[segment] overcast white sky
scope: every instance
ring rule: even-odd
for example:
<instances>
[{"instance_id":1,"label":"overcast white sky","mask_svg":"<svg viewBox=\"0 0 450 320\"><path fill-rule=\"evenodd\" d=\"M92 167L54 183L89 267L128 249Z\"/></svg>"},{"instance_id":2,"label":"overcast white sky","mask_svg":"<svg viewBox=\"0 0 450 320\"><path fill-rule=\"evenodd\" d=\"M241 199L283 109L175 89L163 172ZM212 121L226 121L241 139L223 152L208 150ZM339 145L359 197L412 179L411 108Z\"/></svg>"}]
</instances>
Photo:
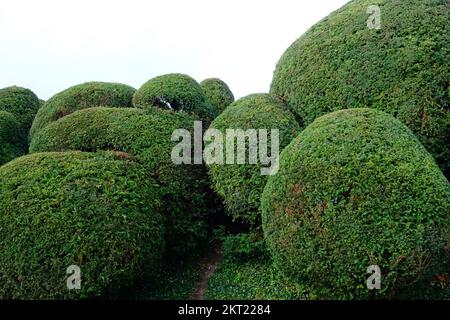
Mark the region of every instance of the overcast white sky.
<instances>
[{"instance_id":1,"label":"overcast white sky","mask_svg":"<svg viewBox=\"0 0 450 320\"><path fill-rule=\"evenodd\" d=\"M289 45L317 21L345 4L347 0L190 0L129 0L125 1L107 0L0 0L0 88L12 85L24 86L33 90L40 98L45 99L70 86L87 81L109 81L126 83L137 88L152 77L162 74L176 72L189 74L199 81L209 77L218 77L227 82L237 98L252 93L268 91L274 68L280 56Z\"/></svg>"}]
</instances>

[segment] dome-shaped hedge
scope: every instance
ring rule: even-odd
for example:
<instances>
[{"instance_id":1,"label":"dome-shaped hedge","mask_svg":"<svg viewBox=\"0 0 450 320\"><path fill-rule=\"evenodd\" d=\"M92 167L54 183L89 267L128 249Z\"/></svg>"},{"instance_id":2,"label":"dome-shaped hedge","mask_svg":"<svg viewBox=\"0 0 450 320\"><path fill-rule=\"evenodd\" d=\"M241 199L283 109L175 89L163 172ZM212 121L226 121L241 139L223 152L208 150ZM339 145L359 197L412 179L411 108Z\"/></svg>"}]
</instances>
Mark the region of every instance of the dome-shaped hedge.
<instances>
[{"instance_id":1,"label":"dome-shaped hedge","mask_svg":"<svg viewBox=\"0 0 450 320\"><path fill-rule=\"evenodd\" d=\"M292 114L286 108L281 101L267 94L253 94L238 100L230 106L214 120L210 127L220 130L225 140L227 129L239 129L243 130L252 129L266 129L268 137L268 149L271 150L271 129L279 129L279 145L280 151L299 133L300 129ZM249 145L247 140L246 145L246 164L209 164L209 171L213 181L213 186L216 191L224 200L230 215L234 218L239 218L253 224L260 224L260 197L267 180L267 175L261 175L262 164L259 160L257 164L250 164L248 156ZM229 147L224 140L224 155Z\"/></svg>"},{"instance_id":2,"label":"dome-shaped hedge","mask_svg":"<svg viewBox=\"0 0 450 320\"><path fill-rule=\"evenodd\" d=\"M134 106L138 108L156 107L167 110L182 111L191 114L197 115L202 120L208 121L212 120L215 116L213 108L199 84L194 79L187 75L181 74L167 74L153 78L141 86L134 95L133 100Z\"/></svg>"},{"instance_id":3,"label":"dome-shaped hedge","mask_svg":"<svg viewBox=\"0 0 450 320\"><path fill-rule=\"evenodd\" d=\"M163 227L157 183L151 179L143 179L149 175L144 167L128 158L127 154L66 152L34 154L16 159L0 168L0 295L1 299L51 299L112 297L153 273L160 263L163 247ZM67 268L73 264L81 269L81 290L67 290Z\"/></svg>"},{"instance_id":4,"label":"dome-shaped hedge","mask_svg":"<svg viewBox=\"0 0 450 320\"><path fill-rule=\"evenodd\" d=\"M172 252L183 253L196 246L197 242L206 236L205 216L215 208L208 205L212 198L207 192L209 183L204 167L196 165L174 165L171 159L172 148L178 143L170 141L174 129L184 128L192 131L194 119L186 114L176 113L155 109L144 110L132 108L128 109L104 108L100 107L78 111L51 124L35 135L30 146L30 152L78 150L84 151L113 150L125 152L137 157L147 170L159 182L164 203L163 207L167 226L167 247Z\"/></svg>"},{"instance_id":5,"label":"dome-shaped hedge","mask_svg":"<svg viewBox=\"0 0 450 320\"><path fill-rule=\"evenodd\" d=\"M334 110L361 107L369 107L384 111L394 116L409 127L427 149L434 156L441 168L449 174L450 152L450 127L449 104L450 53L449 49L450 37L449 13L450 9L448 1L431 0L379 1L365 0L355 0L330 15L314 26L290 46L277 64L270 91L285 100L306 127L317 117ZM369 29L366 24L370 17L367 11L369 6L378 4L381 14L381 30Z\"/></svg>"},{"instance_id":6,"label":"dome-shaped hedge","mask_svg":"<svg viewBox=\"0 0 450 320\"><path fill-rule=\"evenodd\" d=\"M4 111L0 111L0 166L24 153L23 142L20 138L20 132L19 125L15 118L11 113Z\"/></svg>"},{"instance_id":7,"label":"dome-shaped hedge","mask_svg":"<svg viewBox=\"0 0 450 320\"><path fill-rule=\"evenodd\" d=\"M450 258L450 252L443 249L450 244L450 185L439 169L434 160L407 128L392 116L376 110L367 108L337 111L318 118L287 146L281 154L279 173L269 178L262 197L262 214L265 237L276 265L292 280L310 288L313 297L346 299L377 297L392 297L401 292L408 292L409 286L434 271L449 271L442 267ZM369 291L366 286L367 268L372 265L378 265L381 269L381 290Z\"/></svg>"},{"instance_id":8,"label":"dome-shaped hedge","mask_svg":"<svg viewBox=\"0 0 450 320\"><path fill-rule=\"evenodd\" d=\"M210 78L202 81L200 84L207 97L211 103L215 110L215 114L219 115L221 113L225 110L225 108L231 104L235 101L233 93L225 82L217 78Z\"/></svg>"},{"instance_id":9,"label":"dome-shaped hedge","mask_svg":"<svg viewBox=\"0 0 450 320\"><path fill-rule=\"evenodd\" d=\"M31 90L15 86L0 89L0 111L5 111L14 115L19 125L20 133L20 138L24 147L27 147L27 137L34 118L40 106L40 100Z\"/></svg>"},{"instance_id":10,"label":"dome-shaped hedge","mask_svg":"<svg viewBox=\"0 0 450 320\"><path fill-rule=\"evenodd\" d=\"M32 126L30 133L30 138L32 138L36 132L48 125L48 124L76 111L83 109L100 106L125 108L132 107L132 99L135 89L127 85L118 83L96 82L89 82L76 85L56 94L42 105L37 114Z\"/></svg>"}]
</instances>

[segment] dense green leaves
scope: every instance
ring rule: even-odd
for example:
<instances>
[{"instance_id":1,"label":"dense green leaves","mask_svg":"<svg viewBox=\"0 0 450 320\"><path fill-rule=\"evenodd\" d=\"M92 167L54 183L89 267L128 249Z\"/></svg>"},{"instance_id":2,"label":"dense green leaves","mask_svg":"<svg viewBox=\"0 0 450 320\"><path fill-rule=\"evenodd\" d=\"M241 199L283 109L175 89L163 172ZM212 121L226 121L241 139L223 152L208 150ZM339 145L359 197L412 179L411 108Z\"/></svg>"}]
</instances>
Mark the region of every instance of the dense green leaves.
<instances>
[{"instance_id":1,"label":"dense green leaves","mask_svg":"<svg viewBox=\"0 0 450 320\"><path fill-rule=\"evenodd\" d=\"M210 127L220 130L225 138L227 129L240 129L244 130L251 129L266 129L268 133L268 149L270 150L271 142L270 129L279 129L279 144L280 150L284 147L299 133L300 129L292 114L286 108L281 101L267 94L254 94L240 99L231 105L219 116L213 122ZM248 158L249 145L246 141L246 164L211 164L208 168L213 181L213 186L216 191L224 200L230 215L234 218L238 218L256 225L260 224L260 216L259 207L261 194L267 180L267 175L261 175L261 163L249 165ZM229 147L224 141L224 150Z\"/></svg>"},{"instance_id":2,"label":"dense green leaves","mask_svg":"<svg viewBox=\"0 0 450 320\"><path fill-rule=\"evenodd\" d=\"M388 298L409 290L418 281L438 272L448 272L444 265L450 258L450 186L433 159L408 129L396 119L385 113L372 109L349 109L328 114L317 119L284 149L280 157L280 170L278 174L269 178L262 197L263 224L265 236L275 262L280 269L295 282L308 286L314 296L321 298L337 298L341 299L379 297ZM382 290L369 291L366 287L366 269L371 265L379 265L382 271Z\"/></svg>"},{"instance_id":3,"label":"dense green leaves","mask_svg":"<svg viewBox=\"0 0 450 320\"><path fill-rule=\"evenodd\" d=\"M15 118L11 113L4 111L0 111L0 166L5 163L21 155L25 152L22 141L20 138L20 132L19 125Z\"/></svg>"},{"instance_id":4,"label":"dense green leaves","mask_svg":"<svg viewBox=\"0 0 450 320\"><path fill-rule=\"evenodd\" d=\"M41 104L38 98L31 90L15 86L0 89L0 111L5 111L11 113L15 118L18 123L19 130L17 134L21 142L23 148L27 148L27 139L28 133L34 118Z\"/></svg>"},{"instance_id":5,"label":"dense green leaves","mask_svg":"<svg viewBox=\"0 0 450 320\"><path fill-rule=\"evenodd\" d=\"M221 80L217 78L210 78L202 81L200 84L207 97L211 103L215 110L215 114L218 115L224 111L226 107L235 101L234 96L227 84Z\"/></svg>"},{"instance_id":6,"label":"dense green leaves","mask_svg":"<svg viewBox=\"0 0 450 320\"><path fill-rule=\"evenodd\" d=\"M177 112L183 112L195 115L205 121L211 121L216 115L211 104L199 84L194 79L187 75L181 74L168 74L155 77L144 84L134 93L133 102L134 106L138 108L150 108L154 107Z\"/></svg>"},{"instance_id":7,"label":"dense green leaves","mask_svg":"<svg viewBox=\"0 0 450 320\"><path fill-rule=\"evenodd\" d=\"M160 197L156 181L150 178L145 167L119 153L98 153L66 152L62 153L40 153L16 159L0 168L0 258L0 298L5 299L44 299L113 297L122 290L154 274L161 258L164 246L163 238L164 230L163 221L160 211ZM68 290L66 286L66 270L72 264L81 268L81 290Z\"/></svg>"},{"instance_id":8,"label":"dense green leaves","mask_svg":"<svg viewBox=\"0 0 450 320\"><path fill-rule=\"evenodd\" d=\"M49 124L61 118L78 110L100 106L125 108L132 107L132 99L135 89L127 85L117 83L97 82L87 82L69 88L55 95L43 104L39 110L33 123L30 133L30 139L40 130Z\"/></svg>"},{"instance_id":9,"label":"dense green leaves","mask_svg":"<svg viewBox=\"0 0 450 320\"><path fill-rule=\"evenodd\" d=\"M209 191L209 181L203 166L195 165L174 165L171 159L171 152L176 142L171 142L171 135L175 129L183 128L192 131L194 118L184 113L178 113L152 108L145 110L130 108L124 109L98 107L79 111L65 117L49 125L36 134L30 145L30 152L77 150L86 151L111 150L125 152L136 158L159 183L164 203L164 214L167 225L167 245L170 250L179 254L183 253L196 246L197 242L206 236L207 230L205 218L208 214L216 209L215 198Z\"/></svg>"},{"instance_id":10,"label":"dense green leaves","mask_svg":"<svg viewBox=\"0 0 450 320\"><path fill-rule=\"evenodd\" d=\"M442 169L449 175L450 149L448 142L450 138L450 118L449 114L450 42L450 5L448 1L434 0L407 0L403 1L371 0L354 0L315 25L288 48L281 58L277 65L271 87L271 93L276 94L288 103L295 115L307 126L317 117L335 110L359 107L370 107L384 111L394 116L409 127L435 158ZM368 29L366 22L370 15L365 12L370 5L379 5L381 12L381 30Z\"/></svg>"},{"instance_id":11,"label":"dense green leaves","mask_svg":"<svg viewBox=\"0 0 450 320\"><path fill-rule=\"evenodd\" d=\"M269 94L254 94L235 101L229 86L215 77L199 83L185 74L167 74L150 79L137 90L119 83L90 82L71 87L42 102L28 89L13 87L0 89L0 241L0 298L40 299L133 297L154 299L190 298L202 269L197 260L200 244L206 245L210 229L225 218L239 221L239 230L249 227L251 232L223 237L224 258L209 283L205 298L220 299L305 299L448 298L450 273L450 184L444 175L450 176L450 115L449 111L450 47L450 3L443 0L353 0L312 27L288 48L277 64ZM187 129L192 137L194 120L203 120L203 128L218 129L225 138L228 129L265 129L269 132L267 151L271 153L270 129L279 129L280 169L273 177L261 174L265 164L249 164L249 141L245 141L246 164L209 164L209 178L203 165L175 165L171 158L174 129ZM67 266L80 265L82 272L82 290L69 291L66 287ZM367 266L378 265L382 272L381 290L367 290ZM367 25L369 6L378 5L381 11L381 29L370 29ZM210 185L224 201L230 217L216 217L223 211ZM27 151L29 140L31 155L16 159ZM230 150L224 139L224 152ZM159 277L142 282L157 273Z\"/></svg>"}]
</instances>

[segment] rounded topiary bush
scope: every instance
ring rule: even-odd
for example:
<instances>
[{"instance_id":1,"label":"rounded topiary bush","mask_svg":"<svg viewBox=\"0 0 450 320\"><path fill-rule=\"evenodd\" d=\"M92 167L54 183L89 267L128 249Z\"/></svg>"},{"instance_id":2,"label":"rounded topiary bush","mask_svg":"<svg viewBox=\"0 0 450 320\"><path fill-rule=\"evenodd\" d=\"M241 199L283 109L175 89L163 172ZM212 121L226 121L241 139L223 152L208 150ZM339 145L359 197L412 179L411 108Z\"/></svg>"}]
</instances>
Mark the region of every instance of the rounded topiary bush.
<instances>
[{"instance_id":1,"label":"rounded topiary bush","mask_svg":"<svg viewBox=\"0 0 450 320\"><path fill-rule=\"evenodd\" d=\"M140 108L154 107L180 112L184 112L198 116L202 120L209 121L215 117L213 109L205 94L197 81L187 75L181 74L166 74L154 78L148 81L137 90L133 97L133 103L135 107Z\"/></svg>"},{"instance_id":2,"label":"rounded topiary bush","mask_svg":"<svg viewBox=\"0 0 450 320\"><path fill-rule=\"evenodd\" d=\"M202 81L200 84L207 97L211 103L215 110L215 114L219 114L223 112L225 108L235 101L234 96L227 84L223 81L217 78L210 78Z\"/></svg>"},{"instance_id":3,"label":"rounded topiary bush","mask_svg":"<svg viewBox=\"0 0 450 320\"><path fill-rule=\"evenodd\" d=\"M0 166L24 153L23 145L20 136L20 132L19 125L15 118L11 113L4 111L0 111Z\"/></svg>"},{"instance_id":4,"label":"rounded topiary bush","mask_svg":"<svg viewBox=\"0 0 450 320\"><path fill-rule=\"evenodd\" d=\"M222 134L224 138L223 146L224 150L224 163L226 159L226 152L234 147L227 144L226 135L228 129L240 129L244 131L251 129L267 129L268 149L271 153L272 138L271 129L279 129L279 151L283 148L299 133L300 129L292 114L288 111L281 101L267 94L253 94L238 100L230 106L211 123L210 129L218 129ZM260 197L267 180L267 175L262 175L261 168L269 165L262 165L258 154L258 164L250 164L249 153L249 139L246 139L246 159L245 164L238 164L236 160L233 164L209 164L209 172L213 181L213 186L217 193L223 198L229 213L233 218L237 218L256 225L260 223ZM260 145L257 151L261 151ZM235 152L235 161L236 159L237 152Z\"/></svg>"},{"instance_id":5,"label":"rounded topiary bush","mask_svg":"<svg viewBox=\"0 0 450 320\"><path fill-rule=\"evenodd\" d=\"M144 110L132 108L128 109L108 108L99 107L79 111L65 117L51 124L36 134L30 145L30 152L78 150L85 151L114 150L128 153L136 157L146 169L158 182L162 193L164 214L167 225L167 246L170 251L179 254L186 252L195 247L201 240L205 239L207 230L205 218L217 207L209 205L213 199L208 191L209 181L203 166L195 165L176 165L172 162L171 155L172 150L176 143L170 140L175 129L184 128L192 131L194 119L186 114L176 113L155 109Z\"/></svg>"},{"instance_id":6,"label":"rounded topiary bush","mask_svg":"<svg viewBox=\"0 0 450 320\"><path fill-rule=\"evenodd\" d=\"M437 161L441 168L449 174L450 148L448 143L450 136L449 96L450 60L449 41L450 43L449 5L447 1L435 0L376 1L368 0L354 0L330 15L314 26L289 47L278 62L271 86L271 92L286 101L299 120L308 125L317 117L331 111L350 108L369 107L384 111L394 116L410 128ZM378 5L381 11L381 29L369 29L366 24L371 15L367 12L370 5Z\"/></svg>"},{"instance_id":7,"label":"rounded topiary bush","mask_svg":"<svg viewBox=\"0 0 450 320\"><path fill-rule=\"evenodd\" d=\"M55 95L43 104L39 110L33 123L30 133L30 138L32 138L36 132L42 129L50 123L59 119L78 110L100 106L125 108L132 107L132 99L135 89L127 85L117 83L97 82L87 82L69 88Z\"/></svg>"},{"instance_id":8,"label":"rounded topiary bush","mask_svg":"<svg viewBox=\"0 0 450 320\"><path fill-rule=\"evenodd\" d=\"M275 263L290 279L309 288L313 297L339 299L354 299L374 297L392 298L399 294L407 292L418 282L434 272L442 272L446 270L443 266L450 258L450 185L432 158L407 127L388 114L372 109L349 109L328 114L317 119L310 125L283 150L280 157L280 168L278 174L269 178L262 197L262 214L265 237ZM381 290L367 290L367 267L377 264L381 269Z\"/></svg>"},{"instance_id":9,"label":"rounded topiary bush","mask_svg":"<svg viewBox=\"0 0 450 320\"><path fill-rule=\"evenodd\" d=\"M149 173L126 154L65 152L35 154L19 158L0 168L0 283L0 298L5 299L51 299L112 297L154 273L159 265L164 245L163 238L164 228L162 220L157 183L151 179L143 179ZM73 264L81 269L81 290L67 290L67 268Z\"/></svg>"},{"instance_id":10,"label":"rounded topiary bush","mask_svg":"<svg viewBox=\"0 0 450 320\"><path fill-rule=\"evenodd\" d=\"M24 147L27 147L27 136L35 116L40 106L40 100L31 90L15 86L0 89L0 111L5 111L10 113L15 116L19 126L19 130L20 138Z\"/></svg>"}]
</instances>

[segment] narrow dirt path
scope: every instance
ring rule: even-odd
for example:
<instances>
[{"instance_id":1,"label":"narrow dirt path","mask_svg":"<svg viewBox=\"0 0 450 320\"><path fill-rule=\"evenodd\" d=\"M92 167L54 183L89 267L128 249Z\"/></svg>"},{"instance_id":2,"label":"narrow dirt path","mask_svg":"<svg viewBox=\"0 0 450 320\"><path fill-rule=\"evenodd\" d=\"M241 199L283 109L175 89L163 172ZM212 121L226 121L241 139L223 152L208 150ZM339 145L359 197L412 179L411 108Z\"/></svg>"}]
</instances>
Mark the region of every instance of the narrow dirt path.
<instances>
[{"instance_id":1,"label":"narrow dirt path","mask_svg":"<svg viewBox=\"0 0 450 320\"><path fill-rule=\"evenodd\" d=\"M192 299L195 300L204 300L204 295L207 288L210 277L212 276L223 257L223 253L222 248L220 244L214 246L210 252L202 259L201 263L202 267L202 271L201 276Z\"/></svg>"}]
</instances>

